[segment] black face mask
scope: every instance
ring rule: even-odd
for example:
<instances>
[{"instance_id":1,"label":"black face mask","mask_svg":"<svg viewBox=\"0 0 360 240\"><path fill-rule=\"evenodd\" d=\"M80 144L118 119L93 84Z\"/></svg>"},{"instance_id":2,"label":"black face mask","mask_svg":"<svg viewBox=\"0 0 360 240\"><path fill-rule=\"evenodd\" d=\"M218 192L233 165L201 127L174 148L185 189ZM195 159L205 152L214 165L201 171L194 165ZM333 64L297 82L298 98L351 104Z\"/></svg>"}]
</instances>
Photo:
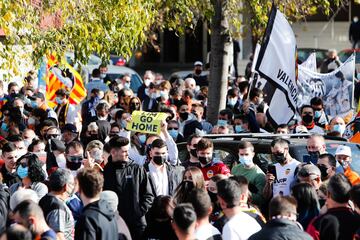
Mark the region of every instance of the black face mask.
<instances>
[{"instance_id":1,"label":"black face mask","mask_svg":"<svg viewBox=\"0 0 360 240\"><path fill-rule=\"evenodd\" d=\"M326 180L329 174L327 172L328 168L327 167L322 165L318 165L317 167L318 167L321 173L321 178L322 180Z\"/></svg>"},{"instance_id":2,"label":"black face mask","mask_svg":"<svg viewBox=\"0 0 360 240\"><path fill-rule=\"evenodd\" d=\"M187 120L188 118L189 113L187 112L181 112L180 111L179 116L182 120Z\"/></svg>"},{"instance_id":3,"label":"black face mask","mask_svg":"<svg viewBox=\"0 0 360 240\"><path fill-rule=\"evenodd\" d=\"M280 164L284 164L284 163L286 160L284 153L275 153L277 154L272 154L272 157L274 161L280 163Z\"/></svg>"},{"instance_id":4,"label":"black face mask","mask_svg":"<svg viewBox=\"0 0 360 240\"><path fill-rule=\"evenodd\" d=\"M200 75L202 72L202 70L200 69L196 69L195 72L196 75Z\"/></svg>"},{"instance_id":5,"label":"black face mask","mask_svg":"<svg viewBox=\"0 0 360 240\"><path fill-rule=\"evenodd\" d=\"M217 194L212 192L208 191L208 196L209 194L212 203L216 203L217 201Z\"/></svg>"},{"instance_id":6,"label":"black face mask","mask_svg":"<svg viewBox=\"0 0 360 240\"><path fill-rule=\"evenodd\" d=\"M212 158L210 157L206 157L198 156L198 159L201 164L206 165L211 162Z\"/></svg>"},{"instance_id":7,"label":"black face mask","mask_svg":"<svg viewBox=\"0 0 360 240\"><path fill-rule=\"evenodd\" d=\"M318 159L320 155L320 152L318 151L308 151L308 153L312 159Z\"/></svg>"},{"instance_id":8,"label":"black face mask","mask_svg":"<svg viewBox=\"0 0 360 240\"><path fill-rule=\"evenodd\" d=\"M159 165L163 165L167 158L167 156L165 155L161 155L163 156L153 156L153 160L155 164Z\"/></svg>"},{"instance_id":9,"label":"black face mask","mask_svg":"<svg viewBox=\"0 0 360 240\"><path fill-rule=\"evenodd\" d=\"M304 115L302 118L303 122L307 124L311 124L314 118L312 118L314 117L308 114Z\"/></svg>"},{"instance_id":10,"label":"black face mask","mask_svg":"<svg viewBox=\"0 0 360 240\"><path fill-rule=\"evenodd\" d=\"M190 153L193 157L197 158L197 150L196 149L192 149L191 147L190 152Z\"/></svg>"},{"instance_id":11,"label":"black face mask","mask_svg":"<svg viewBox=\"0 0 360 240\"><path fill-rule=\"evenodd\" d=\"M66 163L66 167L71 170L73 171L78 170L81 166L82 162L73 162L67 161Z\"/></svg>"},{"instance_id":12,"label":"black face mask","mask_svg":"<svg viewBox=\"0 0 360 240\"><path fill-rule=\"evenodd\" d=\"M182 185L181 187L185 193L189 193L190 191L194 189L194 183L191 181L184 181L180 184Z\"/></svg>"}]
</instances>

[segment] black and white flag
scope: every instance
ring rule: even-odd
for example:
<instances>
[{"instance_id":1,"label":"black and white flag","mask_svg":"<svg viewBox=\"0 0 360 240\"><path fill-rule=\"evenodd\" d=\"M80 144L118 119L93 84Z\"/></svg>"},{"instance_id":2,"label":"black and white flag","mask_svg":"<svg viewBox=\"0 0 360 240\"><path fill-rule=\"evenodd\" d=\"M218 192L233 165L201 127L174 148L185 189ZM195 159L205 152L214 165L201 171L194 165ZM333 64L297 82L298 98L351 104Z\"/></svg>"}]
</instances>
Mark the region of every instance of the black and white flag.
<instances>
[{"instance_id":1,"label":"black and white flag","mask_svg":"<svg viewBox=\"0 0 360 240\"><path fill-rule=\"evenodd\" d=\"M353 53L345 62L332 72L323 74L311 70L302 66L299 66L298 71L299 101L298 100L299 107L304 104L309 104L312 97L321 97L324 102L324 107L326 114L333 117L338 116L345 117L352 109L354 104L353 101L354 77L355 67L355 56Z\"/></svg>"},{"instance_id":2,"label":"black and white flag","mask_svg":"<svg viewBox=\"0 0 360 240\"><path fill-rule=\"evenodd\" d=\"M274 87L275 90L271 93L268 100L269 108L267 112L268 119L273 125L286 124L291 120L297 111L298 89L296 82L296 38L290 25L283 14L273 6L270 15L264 38L256 64L255 69L259 74L261 78L263 78Z\"/></svg>"}]
</instances>

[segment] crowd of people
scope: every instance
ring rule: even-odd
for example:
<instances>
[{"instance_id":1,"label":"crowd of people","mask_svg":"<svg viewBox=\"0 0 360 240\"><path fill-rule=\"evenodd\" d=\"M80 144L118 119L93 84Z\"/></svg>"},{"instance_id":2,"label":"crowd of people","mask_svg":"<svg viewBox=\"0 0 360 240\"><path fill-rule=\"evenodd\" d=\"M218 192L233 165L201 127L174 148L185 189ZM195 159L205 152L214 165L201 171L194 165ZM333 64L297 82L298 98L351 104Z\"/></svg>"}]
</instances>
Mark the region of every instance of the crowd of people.
<instances>
[{"instance_id":1,"label":"crowd of people","mask_svg":"<svg viewBox=\"0 0 360 240\"><path fill-rule=\"evenodd\" d=\"M360 221L360 176L352 168L352 149L345 145L339 145L334 156L327 152L324 135L343 138L348 120L338 116L327 116L324 111L325 106L321 98L315 97L306 105L302 106L297 120L290 123L273 126L266 118L267 105L262 90L250 87L248 77L241 76L229 81L226 108L221 110L216 125L206 121L208 90L208 78L203 73L203 64L197 61L194 65L194 72L184 79L174 76L167 80L159 73L146 71L143 77L144 83L137 89L131 89L131 75L126 74L119 79L113 80L106 75L107 67L103 65L93 71L91 81L85 85L89 96L79 105L72 105L69 101L70 93L68 89L57 89L54 108L49 107L45 94L35 88L37 79L32 72L24 80L24 85L0 82L1 156L0 183L0 229L1 239L17 240L42 239L134 239L199 240L222 239L226 240L249 239L359 239ZM253 163L256 153L252 142L241 141L238 147L238 157L233 165L229 166L214 156L214 144L204 134L257 133L261 132L278 134L271 143L271 156L263 167ZM131 114L136 110L167 113L167 118L160 123L160 134L149 134L127 130L127 124L132 121ZM307 142L308 162L290 156L288 137L290 133L310 133ZM187 156L180 162L177 143L185 142Z\"/></svg>"}]
</instances>

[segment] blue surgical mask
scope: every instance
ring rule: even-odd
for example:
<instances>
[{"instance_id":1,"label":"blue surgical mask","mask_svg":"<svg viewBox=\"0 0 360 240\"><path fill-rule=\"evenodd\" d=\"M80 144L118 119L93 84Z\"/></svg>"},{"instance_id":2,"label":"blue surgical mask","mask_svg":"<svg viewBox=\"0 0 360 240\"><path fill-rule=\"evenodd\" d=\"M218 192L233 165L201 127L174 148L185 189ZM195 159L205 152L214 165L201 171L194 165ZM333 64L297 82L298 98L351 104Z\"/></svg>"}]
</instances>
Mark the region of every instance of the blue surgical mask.
<instances>
[{"instance_id":1,"label":"blue surgical mask","mask_svg":"<svg viewBox=\"0 0 360 240\"><path fill-rule=\"evenodd\" d=\"M178 131L174 129L172 129L168 131L170 136L175 140L176 138L177 140L178 135Z\"/></svg>"},{"instance_id":2,"label":"blue surgical mask","mask_svg":"<svg viewBox=\"0 0 360 240\"><path fill-rule=\"evenodd\" d=\"M342 134L343 136L343 134L345 130L345 125L344 125L337 124L333 126L333 131L335 132L339 132L341 136Z\"/></svg>"},{"instance_id":3,"label":"blue surgical mask","mask_svg":"<svg viewBox=\"0 0 360 240\"><path fill-rule=\"evenodd\" d=\"M31 101L31 108L38 108L38 103L34 101Z\"/></svg>"},{"instance_id":4,"label":"blue surgical mask","mask_svg":"<svg viewBox=\"0 0 360 240\"><path fill-rule=\"evenodd\" d=\"M1 127L2 130L6 132L8 131L8 127L6 123L4 122L2 122Z\"/></svg>"},{"instance_id":5,"label":"blue surgical mask","mask_svg":"<svg viewBox=\"0 0 360 240\"><path fill-rule=\"evenodd\" d=\"M106 73L101 73L100 76L101 79L104 79L106 77Z\"/></svg>"},{"instance_id":6,"label":"blue surgical mask","mask_svg":"<svg viewBox=\"0 0 360 240\"><path fill-rule=\"evenodd\" d=\"M252 157L248 156L239 156L239 160L240 164L241 164L246 167L249 167L253 165L253 161Z\"/></svg>"},{"instance_id":7,"label":"blue surgical mask","mask_svg":"<svg viewBox=\"0 0 360 240\"><path fill-rule=\"evenodd\" d=\"M124 84L124 88L129 89L130 88L130 84L131 83L127 82Z\"/></svg>"},{"instance_id":8,"label":"blue surgical mask","mask_svg":"<svg viewBox=\"0 0 360 240\"><path fill-rule=\"evenodd\" d=\"M228 124L227 120L225 120L219 119L217 125L220 126L226 126Z\"/></svg>"},{"instance_id":9,"label":"blue surgical mask","mask_svg":"<svg viewBox=\"0 0 360 240\"><path fill-rule=\"evenodd\" d=\"M63 100L58 97L56 97L55 100L57 104L62 104L63 102Z\"/></svg>"},{"instance_id":10,"label":"blue surgical mask","mask_svg":"<svg viewBox=\"0 0 360 240\"><path fill-rule=\"evenodd\" d=\"M245 129L241 126L243 125L235 125L235 132L238 133L244 132Z\"/></svg>"},{"instance_id":11,"label":"blue surgical mask","mask_svg":"<svg viewBox=\"0 0 360 240\"><path fill-rule=\"evenodd\" d=\"M17 169L17 175L22 179L28 176L28 167L24 167L21 165L19 165Z\"/></svg>"},{"instance_id":12,"label":"blue surgical mask","mask_svg":"<svg viewBox=\"0 0 360 240\"><path fill-rule=\"evenodd\" d=\"M121 120L121 126L124 130L126 128L127 122L125 120Z\"/></svg>"},{"instance_id":13,"label":"blue surgical mask","mask_svg":"<svg viewBox=\"0 0 360 240\"><path fill-rule=\"evenodd\" d=\"M237 102L237 98L228 98L228 105L232 107L234 107L235 106Z\"/></svg>"},{"instance_id":14,"label":"blue surgical mask","mask_svg":"<svg viewBox=\"0 0 360 240\"><path fill-rule=\"evenodd\" d=\"M160 97L167 100L169 98L169 94L165 91L160 91Z\"/></svg>"},{"instance_id":15,"label":"blue surgical mask","mask_svg":"<svg viewBox=\"0 0 360 240\"><path fill-rule=\"evenodd\" d=\"M146 140L146 135L144 134L140 134L142 135L138 135L139 140L142 145L145 144Z\"/></svg>"},{"instance_id":16,"label":"blue surgical mask","mask_svg":"<svg viewBox=\"0 0 360 240\"><path fill-rule=\"evenodd\" d=\"M315 111L314 116L314 118L320 118L321 116L321 111Z\"/></svg>"}]
</instances>

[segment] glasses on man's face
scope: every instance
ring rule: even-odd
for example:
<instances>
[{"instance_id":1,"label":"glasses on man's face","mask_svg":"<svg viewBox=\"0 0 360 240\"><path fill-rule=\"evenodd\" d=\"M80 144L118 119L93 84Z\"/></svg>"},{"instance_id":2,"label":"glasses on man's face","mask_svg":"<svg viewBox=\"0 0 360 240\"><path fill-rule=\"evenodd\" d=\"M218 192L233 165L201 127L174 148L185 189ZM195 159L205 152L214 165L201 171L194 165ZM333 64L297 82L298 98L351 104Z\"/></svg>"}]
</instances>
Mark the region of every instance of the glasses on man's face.
<instances>
[{"instance_id":1,"label":"glasses on man's face","mask_svg":"<svg viewBox=\"0 0 360 240\"><path fill-rule=\"evenodd\" d=\"M178 130L179 128L172 127L168 127L168 130Z\"/></svg>"}]
</instances>

